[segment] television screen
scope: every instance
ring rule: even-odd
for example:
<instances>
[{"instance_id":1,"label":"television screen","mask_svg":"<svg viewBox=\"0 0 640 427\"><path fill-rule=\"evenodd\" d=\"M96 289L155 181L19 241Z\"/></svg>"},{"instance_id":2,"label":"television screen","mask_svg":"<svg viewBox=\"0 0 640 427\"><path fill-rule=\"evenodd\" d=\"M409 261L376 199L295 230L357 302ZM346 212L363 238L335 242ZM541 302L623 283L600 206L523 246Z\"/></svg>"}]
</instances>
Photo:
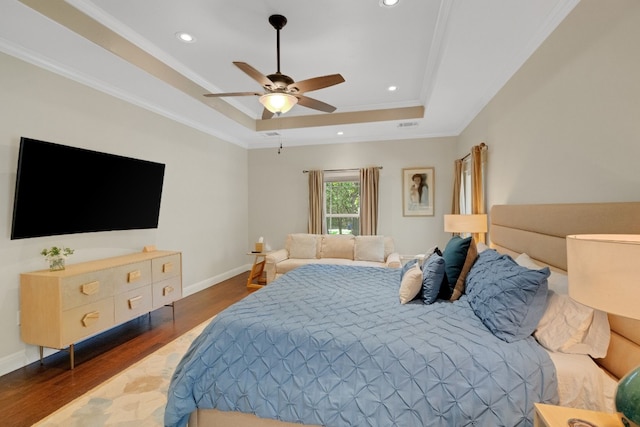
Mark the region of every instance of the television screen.
<instances>
[{"instance_id":1,"label":"television screen","mask_svg":"<svg viewBox=\"0 0 640 427\"><path fill-rule=\"evenodd\" d=\"M17 239L88 232L157 228L158 223L165 164L158 163L47 142L23 137L20 144L14 204L11 239Z\"/></svg>"}]
</instances>

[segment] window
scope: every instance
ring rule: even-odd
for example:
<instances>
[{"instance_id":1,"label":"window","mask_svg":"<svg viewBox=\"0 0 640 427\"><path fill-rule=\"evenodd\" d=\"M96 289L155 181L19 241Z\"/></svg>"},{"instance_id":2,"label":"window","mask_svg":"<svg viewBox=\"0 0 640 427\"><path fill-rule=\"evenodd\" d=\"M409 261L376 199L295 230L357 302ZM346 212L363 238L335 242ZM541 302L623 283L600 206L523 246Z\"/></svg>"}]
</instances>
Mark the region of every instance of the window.
<instances>
[{"instance_id":1,"label":"window","mask_svg":"<svg viewBox=\"0 0 640 427\"><path fill-rule=\"evenodd\" d=\"M326 172L324 176L324 213L326 230L323 231L329 234L349 234L358 235L360 222L360 180L358 171L340 171L336 172Z\"/></svg>"},{"instance_id":2,"label":"window","mask_svg":"<svg viewBox=\"0 0 640 427\"><path fill-rule=\"evenodd\" d=\"M471 171L471 161L470 157L467 157L462 164L460 196L460 214L471 214L472 212L471 202L472 198Z\"/></svg>"}]
</instances>

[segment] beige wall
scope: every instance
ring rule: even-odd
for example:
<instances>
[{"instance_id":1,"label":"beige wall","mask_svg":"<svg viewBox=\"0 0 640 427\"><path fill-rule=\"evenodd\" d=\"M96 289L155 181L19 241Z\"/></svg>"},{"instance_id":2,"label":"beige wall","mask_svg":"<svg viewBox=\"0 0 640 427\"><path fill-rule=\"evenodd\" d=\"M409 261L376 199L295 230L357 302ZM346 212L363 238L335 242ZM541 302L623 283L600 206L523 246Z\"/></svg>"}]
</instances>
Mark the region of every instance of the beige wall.
<instances>
[{"instance_id":1,"label":"beige wall","mask_svg":"<svg viewBox=\"0 0 640 427\"><path fill-rule=\"evenodd\" d=\"M248 261L244 255L247 242L247 149L221 141L177 123L6 55L0 54L0 187L0 355L0 375L37 359L37 348L21 343L17 324L19 273L47 268L39 253L45 246L62 245L74 248L77 252L69 259L70 263L140 251L145 244L183 252L183 283L189 293L243 271ZM16 240L10 240L11 221L20 136L22 136L164 163L166 168L158 230L106 232ZM60 171L60 187L64 192L64 178L65 171ZM46 211L41 216L46 220Z\"/></svg>"},{"instance_id":2,"label":"beige wall","mask_svg":"<svg viewBox=\"0 0 640 427\"><path fill-rule=\"evenodd\" d=\"M271 248L281 247L288 232L307 230L307 177L301 170L384 166L381 172L379 233L394 236L400 253L420 253L434 243L444 244L448 237L442 230L442 215L449 212L453 159L468 153L469 147L483 141L489 145L488 204L520 203L639 200L640 176L636 166L640 153L640 56L638 52L640 4L637 0L582 0L570 15L459 137L288 148L287 141L281 155L274 148L246 151L4 55L0 54L0 179L0 227L3 231L0 241L0 374L34 359L37 351L21 343L16 323L19 272L43 268L39 250L53 244L64 244L78 249L71 262L135 251L147 244L184 251L184 282L194 290L241 269L250 259L244 254L253 240L263 235ZM159 230L104 233L9 241L19 139L22 135L167 163ZM435 217L409 218L402 217L401 169L418 166L434 166L436 174Z\"/></svg>"},{"instance_id":3,"label":"beige wall","mask_svg":"<svg viewBox=\"0 0 640 427\"><path fill-rule=\"evenodd\" d=\"M447 236L443 231L443 214L450 212L451 203L453 162L456 138L434 138L429 139L358 143L321 146L285 147L279 155L276 148L249 150L249 195L250 201L249 224L249 238L254 239L263 236L270 247L275 249L283 247L285 236L292 232L307 232L308 202L308 177L302 170L353 168L372 166L382 166L380 173L378 234L394 236L398 252L407 254L423 252L434 244L446 244ZM435 215L431 217L402 217L402 168L431 167L435 167Z\"/></svg>"},{"instance_id":4,"label":"beige wall","mask_svg":"<svg viewBox=\"0 0 640 427\"><path fill-rule=\"evenodd\" d=\"M640 174L637 169L640 156L640 2L636 0L582 0L565 20L467 128L460 137L458 154L463 153L472 145L485 140L489 146L488 191L488 205L506 203L541 203L640 200Z\"/></svg>"}]
</instances>

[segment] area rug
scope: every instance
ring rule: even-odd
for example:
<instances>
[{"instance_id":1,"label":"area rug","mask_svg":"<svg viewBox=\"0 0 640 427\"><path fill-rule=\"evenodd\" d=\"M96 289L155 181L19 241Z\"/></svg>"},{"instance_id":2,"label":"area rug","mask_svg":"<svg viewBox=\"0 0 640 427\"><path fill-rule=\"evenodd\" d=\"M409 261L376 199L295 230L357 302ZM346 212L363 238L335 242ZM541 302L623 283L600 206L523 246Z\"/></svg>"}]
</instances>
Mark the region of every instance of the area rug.
<instances>
[{"instance_id":1,"label":"area rug","mask_svg":"<svg viewBox=\"0 0 640 427\"><path fill-rule=\"evenodd\" d=\"M172 374L191 343L211 320L207 320L168 344L66 405L34 425L41 427L66 426L83 427L106 426L133 427L164 426L163 419L167 392Z\"/></svg>"}]
</instances>

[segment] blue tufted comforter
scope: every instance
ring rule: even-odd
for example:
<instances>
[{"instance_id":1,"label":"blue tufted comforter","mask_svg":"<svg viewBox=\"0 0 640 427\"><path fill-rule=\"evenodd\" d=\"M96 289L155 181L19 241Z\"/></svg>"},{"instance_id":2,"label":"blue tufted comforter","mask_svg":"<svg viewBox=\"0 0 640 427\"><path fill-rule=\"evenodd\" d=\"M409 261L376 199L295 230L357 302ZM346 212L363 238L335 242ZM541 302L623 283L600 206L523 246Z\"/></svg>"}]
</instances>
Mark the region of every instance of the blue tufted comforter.
<instances>
[{"instance_id":1,"label":"blue tufted comforter","mask_svg":"<svg viewBox=\"0 0 640 427\"><path fill-rule=\"evenodd\" d=\"M547 354L532 337L509 344L495 337L474 314L464 296L457 302L437 302L428 306L417 301L401 306L398 296L400 270L370 267L307 265L292 271L219 314L195 341L176 369L168 393L165 420L167 426L185 426L189 415L197 407L252 413L260 417L327 426L532 426L534 402L557 403L555 368Z\"/></svg>"}]
</instances>

